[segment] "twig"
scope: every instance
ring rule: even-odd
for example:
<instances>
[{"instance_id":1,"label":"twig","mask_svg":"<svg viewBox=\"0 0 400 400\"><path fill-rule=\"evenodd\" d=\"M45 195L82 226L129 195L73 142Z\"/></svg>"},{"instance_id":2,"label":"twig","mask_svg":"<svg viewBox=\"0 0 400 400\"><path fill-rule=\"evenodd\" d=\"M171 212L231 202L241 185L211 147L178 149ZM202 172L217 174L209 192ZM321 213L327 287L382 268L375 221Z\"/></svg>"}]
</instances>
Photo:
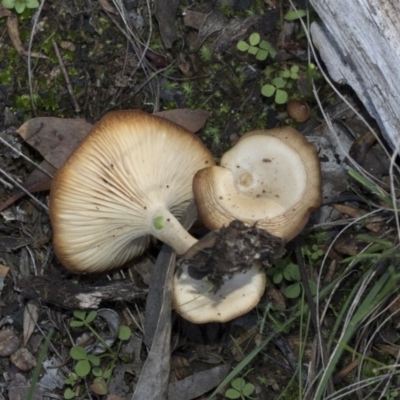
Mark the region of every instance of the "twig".
<instances>
[{"instance_id":1,"label":"twig","mask_svg":"<svg viewBox=\"0 0 400 400\"><path fill-rule=\"evenodd\" d=\"M9 181L13 183L13 185L17 187L27 195L30 197L47 212L49 211L48 207L34 196L26 189L14 179L5 171L1 168L0 169L0 174L1 174L6 177Z\"/></svg>"},{"instance_id":2,"label":"twig","mask_svg":"<svg viewBox=\"0 0 400 400\"><path fill-rule=\"evenodd\" d=\"M0 141L2 143L9 148L14 152L36 167L38 169L46 175L51 178L53 178L52 174L48 172L48 171L38 164L22 153L22 152L15 148L0 136ZM1 132L0 131L0 135L4 132L5 131Z\"/></svg>"},{"instance_id":3,"label":"twig","mask_svg":"<svg viewBox=\"0 0 400 400\"><path fill-rule=\"evenodd\" d=\"M53 38L52 40L52 44L56 54L59 64L61 70L64 76L70 96L72 102L74 106L76 114L81 112L81 110L77 102L73 93L73 89L70 81L69 76L66 70L60 53L57 44Z\"/></svg>"}]
</instances>

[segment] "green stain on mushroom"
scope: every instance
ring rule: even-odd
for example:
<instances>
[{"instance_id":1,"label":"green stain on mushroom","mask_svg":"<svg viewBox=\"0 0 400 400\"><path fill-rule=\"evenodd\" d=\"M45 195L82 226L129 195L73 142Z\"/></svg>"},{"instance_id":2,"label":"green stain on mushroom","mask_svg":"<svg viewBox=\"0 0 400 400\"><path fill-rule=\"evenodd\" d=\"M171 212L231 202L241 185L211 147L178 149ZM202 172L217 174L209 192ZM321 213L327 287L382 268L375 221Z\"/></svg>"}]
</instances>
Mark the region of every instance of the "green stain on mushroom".
<instances>
[{"instance_id":1,"label":"green stain on mushroom","mask_svg":"<svg viewBox=\"0 0 400 400\"><path fill-rule=\"evenodd\" d=\"M153 224L154 228L158 230L159 230L163 229L164 225L164 218L163 216L159 216L155 218L154 217Z\"/></svg>"}]
</instances>

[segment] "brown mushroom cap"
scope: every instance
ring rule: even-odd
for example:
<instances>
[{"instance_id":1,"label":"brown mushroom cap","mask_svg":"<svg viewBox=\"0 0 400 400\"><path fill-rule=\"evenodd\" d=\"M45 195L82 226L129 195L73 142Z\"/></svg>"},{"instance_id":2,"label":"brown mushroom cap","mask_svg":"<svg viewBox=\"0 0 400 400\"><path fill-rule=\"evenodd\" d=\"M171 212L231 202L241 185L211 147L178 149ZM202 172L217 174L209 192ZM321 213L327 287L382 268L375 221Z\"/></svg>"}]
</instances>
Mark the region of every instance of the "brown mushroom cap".
<instances>
[{"instance_id":1,"label":"brown mushroom cap","mask_svg":"<svg viewBox=\"0 0 400 400\"><path fill-rule=\"evenodd\" d=\"M192 183L194 174L200 169L215 164L212 155L194 134L179 126L164 119L137 110L111 112L102 118L54 177L50 197L50 216L54 233L54 249L57 256L65 267L76 273L106 271L121 266L144 251L154 236L172 246L179 253L184 253L195 241L177 221L193 198Z\"/></svg>"},{"instance_id":2,"label":"brown mushroom cap","mask_svg":"<svg viewBox=\"0 0 400 400\"><path fill-rule=\"evenodd\" d=\"M256 130L243 135L236 145L222 156L220 166L214 166L198 171L194 177L193 187L200 217L208 228L215 229L228 225L231 220L238 219L249 225L257 223L257 227L265 230L285 240L290 240L300 232L308 220L310 212L319 206L322 198L320 165L315 147L307 141L301 133L290 127L267 130Z\"/></svg>"},{"instance_id":3,"label":"brown mushroom cap","mask_svg":"<svg viewBox=\"0 0 400 400\"><path fill-rule=\"evenodd\" d=\"M294 120L300 123L305 122L310 116L310 108L307 102L303 100L297 99L292 99L287 103L287 107L286 107L288 115Z\"/></svg>"},{"instance_id":4,"label":"brown mushroom cap","mask_svg":"<svg viewBox=\"0 0 400 400\"><path fill-rule=\"evenodd\" d=\"M265 290L266 279L265 272L255 263L252 268L244 273L237 273L231 278L226 280L219 290L215 294L211 284L205 279L194 279L189 275L187 266L174 275L173 290L173 297L172 301L174 310L184 318L193 323L200 324L211 322L226 322L238 317L248 312L258 304Z\"/></svg>"}]
</instances>

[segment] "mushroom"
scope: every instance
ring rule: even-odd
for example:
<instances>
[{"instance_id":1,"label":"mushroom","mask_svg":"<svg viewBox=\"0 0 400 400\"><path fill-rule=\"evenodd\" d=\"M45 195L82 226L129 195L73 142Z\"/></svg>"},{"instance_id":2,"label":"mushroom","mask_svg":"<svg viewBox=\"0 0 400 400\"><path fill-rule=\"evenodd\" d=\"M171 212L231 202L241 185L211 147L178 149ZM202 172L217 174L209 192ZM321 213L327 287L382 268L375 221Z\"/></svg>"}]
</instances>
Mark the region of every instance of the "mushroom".
<instances>
[{"instance_id":1,"label":"mushroom","mask_svg":"<svg viewBox=\"0 0 400 400\"><path fill-rule=\"evenodd\" d=\"M202 238L182 256L178 263L177 271L174 276L172 300L175 311L188 320L194 323L225 322L238 317L248 312L258 304L264 292L266 280L265 269L269 267L284 254L284 244L282 240L255 226L246 227L242 221L234 220L227 226L211 232Z\"/></svg>"},{"instance_id":2,"label":"mushroom","mask_svg":"<svg viewBox=\"0 0 400 400\"><path fill-rule=\"evenodd\" d=\"M200 217L208 229L217 229L228 224L233 219L241 220L248 225L256 224L260 228L287 241L293 238L301 231L308 220L310 212L321 204L321 177L319 161L315 147L307 141L301 133L290 127L285 127L268 130L256 130L243 135L234 147L223 155L219 166L212 166L198 171L194 177L193 188Z\"/></svg>"},{"instance_id":3,"label":"mushroom","mask_svg":"<svg viewBox=\"0 0 400 400\"><path fill-rule=\"evenodd\" d=\"M178 254L182 254L197 241L181 225L178 220L193 197L192 184L193 177L198 170L215 164L211 153L194 134L168 120L135 110L110 112L101 119L54 177L50 195L50 216L54 234L54 250L61 263L68 269L76 273L99 273L119 267L140 254L148 247L152 236L170 245Z\"/></svg>"},{"instance_id":4,"label":"mushroom","mask_svg":"<svg viewBox=\"0 0 400 400\"><path fill-rule=\"evenodd\" d=\"M290 117L295 121L301 123L306 121L310 116L310 108L306 101L298 99L293 99L288 102L287 107L287 112Z\"/></svg>"},{"instance_id":5,"label":"mushroom","mask_svg":"<svg viewBox=\"0 0 400 400\"><path fill-rule=\"evenodd\" d=\"M188 266L184 265L180 271L174 275L173 288L173 309L184 318L193 323L200 324L211 322L226 322L238 317L252 310L259 302L265 290L266 278L265 273L261 267L260 263L255 262L251 268L245 272L235 274L224 282L224 283L216 292L214 287L208 279L196 279L191 276L188 270Z\"/></svg>"}]
</instances>

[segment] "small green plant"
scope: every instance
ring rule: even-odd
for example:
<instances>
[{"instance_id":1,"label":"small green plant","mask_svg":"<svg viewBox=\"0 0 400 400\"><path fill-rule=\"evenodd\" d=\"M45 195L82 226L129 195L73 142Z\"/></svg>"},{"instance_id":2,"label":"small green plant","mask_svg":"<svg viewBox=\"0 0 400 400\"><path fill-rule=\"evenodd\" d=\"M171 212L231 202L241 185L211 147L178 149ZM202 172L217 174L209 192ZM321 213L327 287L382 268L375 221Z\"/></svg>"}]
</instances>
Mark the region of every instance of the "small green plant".
<instances>
[{"instance_id":1,"label":"small green plant","mask_svg":"<svg viewBox=\"0 0 400 400\"><path fill-rule=\"evenodd\" d=\"M242 52L247 52L255 56L258 61L264 61L269 55L271 58L275 58L276 52L271 43L265 40L261 40L261 37L259 33L252 33L249 37L249 42L241 40L237 43L237 49Z\"/></svg>"},{"instance_id":2,"label":"small green plant","mask_svg":"<svg viewBox=\"0 0 400 400\"><path fill-rule=\"evenodd\" d=\"M231 381L231 386L233 387L229 388L225 393L225 396L229 399L243 399L241 400L250 399L256 399L250 395L255 391L255 389L254 385L248 382L247 382L242 378L236 378Z\"/></svg>"},{"instance_id":3,"label":"small green plant","mask_svg":"<svg viewBox=\"0 0 400 400\"><path fill-rule=\"evenodd\" d=\"M303 256L307 258L309 263L310 264L322 258L324 254L324 252L320 247L318 244L314 244L310 246L305 246L302 248L302 252Z\"/></svg>"},{"instance_id":4,"label":"small green plant","mask_svg":"<svg viewBox=\"0 0 400 400\"><path fill-rule=\"evenodd\" d=\"M92 325L97 316L97 312L93 311L88 313L84 311L74 311L73 315L76 318L70 322L70 326L74 328L81 327L87 328L102 344L106 350L102 355L95 355L89 354L83 347L77 346L73 346L70 350L70 355L72 359L76 361L74 372L71 372L64 382L68 387L64 390L64 399L73 399L79 394L79 385L82 379L91 375L93 383L89 386L96 395L105 395L108 391L108 385L110 380L116 363L120 355L122 342L129 339L131 335L131 331L128 326L122 325L119 328L118 337L119 341L116 351L112 350L100 335L96 331Z\"/></svg>"},{"instance_id":5,"label":"small green plant","mask_svg":"<svg viewBox=\"0 0 400 400\"><path fill-rule=\"evenodd\" d=\"M385 392L384 397L385 395L385 399L389 400L393 400L397 399L400 393L399 390L395 389L394 390L386 391Z\"/></svg>"},{"instance_id":6,"label":"small green plant","mask_svg":"<svg viewBox=\"0 0 400 400\"><path fill-rule=\"evenodd\" d=\"M26 8L31 9L38 8L39 4L38 0L2 0L2 6L7 9L15 9L15 11L19 14L23 13Z\"/></svg>"},{"instance_id":7,"label":"small green plant","mask_svg":"<svg viewBox=\"0 0 400 400\"><path fill-rule=\"evenodd\" d=\"M288 94L286 90L284 90L288 81L281 77L277 77L272 80L271 83L263 85L261 89L262 95L269 98L274 96L275 103L279 105L284 104L288 101Z\"/></svg>"},{"instance_id":8,"label":"small green plant","mask_svg":"<svg viewBox=\"0 0 400 400\"><path fill-rule=\"evenodd\" d=\"M262 86L261 91L262 95L268 98L274 96L275 103L280 105L285 104L288 100L288 92L284 89L289 89L291 86L290 80L298 80L299 76L299 66L295 65L289 69L285 68L279 71L279 76L272 79L271 83L266 84ZM271 67L265 70L265 74L267 77L271 76Z\"/></svg>"},{"instance_id":9,"label":"small green plant","mask_svg":"<svg viewBox=\"0 0 400 400\"><path fill-rule=\"evenodd\" d=\"M307 10L303 9L299 9L301 10L293 10L288 12L284 15L284 19L287 21L291 21L303 18L304 17L307 15Z\"/></svg>"},{"instance_id":10,"label":"small green plant","mask_svg":"<svg viewBox=\"0 0 400 400\"><path fill-rule=\"evenodd\" d=\"M212 57L213 57L213 53L209 46L207 44L203 44L201 48L199 50L199 55L202 61L206 62L211 61Z\"/></svg>"},{"instance_id":11,"label":"small green plant","mask_svg":"<svg viewBox=\"0 0 400 400\"><path fill-rule=\"evenodd\" d=\"M276 284L280 284L284 280L289 284L286 288L284 293L287 298L292 299L298 298L300 296L302 288L301 277L300 273L299 266L291 262L287 257L283 259L277 260L273 268L271 268L267 271L267 275L272 276L272 281ZM313 295L316 293L316 285L314 281L309 281L310 288Z\"/></svg>"}]
</instances>

